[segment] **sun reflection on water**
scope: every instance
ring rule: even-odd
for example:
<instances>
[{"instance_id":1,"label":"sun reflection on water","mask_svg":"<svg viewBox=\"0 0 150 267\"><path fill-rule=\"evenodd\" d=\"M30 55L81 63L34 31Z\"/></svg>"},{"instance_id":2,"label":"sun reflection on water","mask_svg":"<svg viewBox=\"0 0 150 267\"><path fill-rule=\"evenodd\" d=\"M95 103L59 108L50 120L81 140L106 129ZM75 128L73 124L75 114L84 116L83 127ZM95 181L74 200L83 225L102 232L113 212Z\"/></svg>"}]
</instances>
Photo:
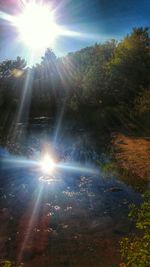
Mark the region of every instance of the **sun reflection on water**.
<instances>
[{"instance_id":1,"label":"sun reflection on water","mask_svg":"<svg viewBox=\"0 0 150 267\"><path fill-rule=\"evenodd\" d=\"M40 164L43 172L48 174L52 173L55 167L55 163L52 157L51 157L48 153L44 155L43 159L42 159Z\"/></svg>"},{"instance_id":2,"label":"sun reflection on water","mask_svg":"<svg viewBox=\"0 0 150 267\"><path fill-rule=\"evenodd\" d=\"M61 180L57 178L52 175L45 175L40 177L39 176L39 181L44 182L48 184L57 183L55 182L60 182Z\"/></svg>"}]
</instances>

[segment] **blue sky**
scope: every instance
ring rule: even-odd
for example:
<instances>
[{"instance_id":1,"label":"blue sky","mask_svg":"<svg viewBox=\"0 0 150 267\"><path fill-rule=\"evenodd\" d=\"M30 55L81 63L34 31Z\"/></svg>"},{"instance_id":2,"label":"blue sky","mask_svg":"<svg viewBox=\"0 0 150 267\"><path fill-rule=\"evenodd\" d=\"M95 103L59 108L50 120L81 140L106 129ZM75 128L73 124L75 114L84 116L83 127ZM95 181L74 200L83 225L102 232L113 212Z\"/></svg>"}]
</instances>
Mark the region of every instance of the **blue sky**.
<instances>
[{"instance_id":1,"label":"blue sky","mask_svg":"<svg viewBox=\"0 0 150 267\"><path fill-rule=\"evenodd\" d=\"M150 0L54 0L53 5L56 9L57 22L69 29L82 33L80 37L59 37L56 41L53 47L52 47L57 56L62 56L69 52L75 51L95 43L100 43L113 38L120 40L124 36L131 31L133 27L144 26L150 26ZM30 54L30 51L22 43L16 42L16 34L12 27L7 26L4 21L0 20L0 60L12 58L19 56L27 58ZM17 8L16 0L0 0L0 9L8 13L14 13Z\"/></svg>"}]
</instances>

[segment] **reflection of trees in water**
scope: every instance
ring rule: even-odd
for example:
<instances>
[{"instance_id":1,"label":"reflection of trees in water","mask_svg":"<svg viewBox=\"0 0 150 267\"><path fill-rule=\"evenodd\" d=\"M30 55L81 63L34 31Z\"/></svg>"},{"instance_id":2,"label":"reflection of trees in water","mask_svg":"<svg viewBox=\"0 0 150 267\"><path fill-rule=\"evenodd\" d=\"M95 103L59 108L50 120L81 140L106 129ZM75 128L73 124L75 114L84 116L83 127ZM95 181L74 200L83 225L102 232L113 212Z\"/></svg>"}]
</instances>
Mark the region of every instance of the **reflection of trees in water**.
<instances>
[{"instance_id":1,"label":"reflection of trees in water","mask_svg":"<svg viewBox=\"0 0 150 267\"><path fill-rule=\"evenodd\" d=\"M134 188L134 190L140 193L146 192L145 191L148 187L148 182L143 180L142 179L137 177L136 175L136 177L125 171L119 171L119 175L120 179L128 185Z\"/></svg>"}]
</instances>

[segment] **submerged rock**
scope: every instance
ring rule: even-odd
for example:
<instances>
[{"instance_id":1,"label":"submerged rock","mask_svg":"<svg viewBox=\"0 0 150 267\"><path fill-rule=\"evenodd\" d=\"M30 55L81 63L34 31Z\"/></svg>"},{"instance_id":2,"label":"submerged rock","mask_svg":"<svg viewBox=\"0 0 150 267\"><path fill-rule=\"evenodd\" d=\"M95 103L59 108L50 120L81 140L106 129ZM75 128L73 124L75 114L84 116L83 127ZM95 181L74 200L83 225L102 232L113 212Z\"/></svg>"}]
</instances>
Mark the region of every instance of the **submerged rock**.
<instances>
[{"instance_id":1,"label":"submerged rock","mask_svg":"<svg viewBox=\"0 0 150 267\"><path fill-rule=\"evenodd\" d=\"M109 191L114 192L118 192L123 191L123 189L116 187L112 187L114 188L110 188Z\"/></svg>"}]
</instances>

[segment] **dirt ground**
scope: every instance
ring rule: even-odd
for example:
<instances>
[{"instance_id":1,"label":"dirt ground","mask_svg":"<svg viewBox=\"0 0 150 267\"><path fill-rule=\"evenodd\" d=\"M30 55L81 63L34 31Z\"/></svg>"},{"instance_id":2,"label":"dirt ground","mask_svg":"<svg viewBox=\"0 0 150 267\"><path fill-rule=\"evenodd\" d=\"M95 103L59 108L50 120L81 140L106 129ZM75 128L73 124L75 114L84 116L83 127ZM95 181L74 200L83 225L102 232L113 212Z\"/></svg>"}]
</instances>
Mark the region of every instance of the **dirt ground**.
<instances>
[{"instance_id":1,"label":"dirt ground","mask_svg":"<svg viewBox=\"0 0 150 267\"><path fill-rule=\"evenodd\" d=\"M115 152L114 155L115 155L115 159L120 168L125 170L131 174L138 177L148 181L150 181L150 138L140 138L130 136L126 136L122 134L116 134L113 136L112 143Z\"/></svg>"}]
</instances>

